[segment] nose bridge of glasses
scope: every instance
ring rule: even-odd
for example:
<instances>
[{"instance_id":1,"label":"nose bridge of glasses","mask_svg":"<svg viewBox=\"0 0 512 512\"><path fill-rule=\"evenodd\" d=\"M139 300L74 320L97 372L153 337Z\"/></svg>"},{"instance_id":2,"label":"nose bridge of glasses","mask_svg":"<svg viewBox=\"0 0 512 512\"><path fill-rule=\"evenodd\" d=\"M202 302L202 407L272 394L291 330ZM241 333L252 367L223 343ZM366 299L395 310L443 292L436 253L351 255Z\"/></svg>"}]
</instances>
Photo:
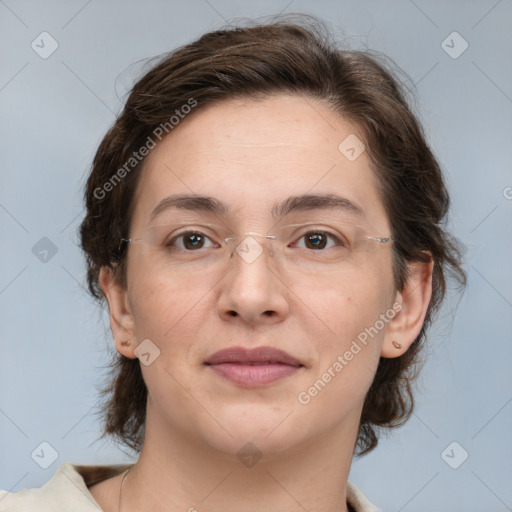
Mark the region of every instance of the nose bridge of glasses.
<instances>
[{"instance_id":1,"label":"nose bridge of glasses","mask_svg":"<svg viewBox=\"0 0 512 512\"><path fill-rule=\"evenodd\" d=\"M267 249L269 254L273 257L275 249L274 241L278 238L273 235L265 235L255 232L245 232L238 236L230 237L226 238L225 241L228 246L230 259L236 255L238 256L247 263L252 263Z\"/></svg>"}]
</instances>

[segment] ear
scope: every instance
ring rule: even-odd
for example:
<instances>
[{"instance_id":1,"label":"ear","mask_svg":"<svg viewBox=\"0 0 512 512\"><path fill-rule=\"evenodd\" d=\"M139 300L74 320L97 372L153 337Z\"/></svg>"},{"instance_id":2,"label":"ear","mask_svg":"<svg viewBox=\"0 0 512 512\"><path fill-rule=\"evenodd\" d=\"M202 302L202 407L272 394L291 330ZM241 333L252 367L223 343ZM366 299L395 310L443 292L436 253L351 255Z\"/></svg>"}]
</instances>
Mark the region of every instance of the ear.
<instances>
[{"instance_id":1,"label":"ear","mask_svg":"<svg viewBox=\"0 0 512 512\"><path fill-rule=\"evenodd\" d=\"M431 257L429 263L415 262L409 264L409 275L403 290L397 293L394 308L397 313L388 324L381 351L381 357L392 358L401 356L408 350L421 331L432 294L432 277L434 262Z\"/></svg>"},{"instance_id":2,"label":"ear","mask_svg":"<svg viewBox=\"0 0 512 512\"><path fill-rule=\"evenodd\" d=\"M108 302L110 317L110 326L112 331L116 349L121 354L129 358L136 358L134 351L136 347L135 324L128 298L127 292L115 279L112 267L103 266L100 270L99 277L99 284Z\"/></svg>"}]
</instances>

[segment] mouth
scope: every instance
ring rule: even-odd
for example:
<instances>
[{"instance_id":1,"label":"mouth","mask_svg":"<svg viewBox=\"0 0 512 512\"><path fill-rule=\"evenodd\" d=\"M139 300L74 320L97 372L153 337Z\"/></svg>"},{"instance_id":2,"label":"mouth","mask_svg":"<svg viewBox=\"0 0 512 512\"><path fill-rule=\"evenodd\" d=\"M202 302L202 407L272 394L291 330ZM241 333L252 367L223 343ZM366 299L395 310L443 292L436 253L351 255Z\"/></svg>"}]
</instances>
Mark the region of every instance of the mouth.
<instances>
[{"instance_id":1,"label":"mouth","mask_svg":"<svg viewBox=\"0 0 512 512\"><path fill-rule=\"evenodd\" d=\"M241 347L233 347L217 352L208 358L204 364L213 370L215 374L243 387L262 387L297 373L304 365L291 355L281 350L270 347L258 347L254 349L245 349Z\"/></svg>"}]
</instances>

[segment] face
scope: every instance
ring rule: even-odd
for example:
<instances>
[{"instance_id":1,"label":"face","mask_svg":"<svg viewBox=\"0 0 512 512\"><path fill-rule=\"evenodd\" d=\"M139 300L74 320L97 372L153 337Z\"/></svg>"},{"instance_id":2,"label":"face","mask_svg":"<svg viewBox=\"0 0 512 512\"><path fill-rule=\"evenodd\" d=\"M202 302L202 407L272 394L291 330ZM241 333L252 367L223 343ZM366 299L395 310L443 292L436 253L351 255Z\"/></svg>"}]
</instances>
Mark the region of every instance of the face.
<instances>
[{"instance_id":1,"label":"face","mask_svg":"<svg viewBox=\"0 0 512 512\"><path fill-rule=\"evenodd\" d=\"M366 236L390 236L391 231L366 151L354 160L338 148L347 137L360 134L356 128L320 102L295 96L279 95L261 101L231 100L199 110L185 120L150 153L138 186L128 249L125 328L137 343L150 339L148 365L140 365L148 390L148 415L169 431L224 452L235 453L247 442L252 442L264 453L292 448L326 435L342 436L350 428L356 433L365 396L374 376L397 294L393 285L390 244L367 240ZM224 206L224 211L207 208L204 200L173 202L164 199L180 195L205 196ZM232 235L239 237L231 249L246 241L245 251L257 258L244 258L244 251L230 253L222 241ZM290 198L329 195L332 201L303 199L290 208ZM246 232L278 236L272 240L255 235L248 240Z\"/></svg>"}]
</instances>

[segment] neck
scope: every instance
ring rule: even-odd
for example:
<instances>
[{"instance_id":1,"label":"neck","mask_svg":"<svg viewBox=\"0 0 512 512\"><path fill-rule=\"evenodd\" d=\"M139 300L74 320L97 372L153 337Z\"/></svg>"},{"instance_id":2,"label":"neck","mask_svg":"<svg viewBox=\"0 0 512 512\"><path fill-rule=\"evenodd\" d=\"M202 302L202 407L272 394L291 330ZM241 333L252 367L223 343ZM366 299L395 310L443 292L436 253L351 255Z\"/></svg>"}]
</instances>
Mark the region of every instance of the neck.
<instances>
[{"instance_id":1,"label":"neck","mask_svg":"<svg viewBox=\"0 0 512 512\"><path fill-rule=\"evenodd\" d=\"M138 461L127 476L122 492L122 512L171 511L177 510L195 512L207 510L258 512L262 510L278 510L282 512L296 512L306 510L314 510L320 512L347 512L346 489L357 429L344 427L283 453L268 455L262 454L262 458L253 465L255 459L244 459L244 463L235 455L226 455L201 442L188 433L174 433L148 414L144 445Z\"/></svg>"}]
</instances>

